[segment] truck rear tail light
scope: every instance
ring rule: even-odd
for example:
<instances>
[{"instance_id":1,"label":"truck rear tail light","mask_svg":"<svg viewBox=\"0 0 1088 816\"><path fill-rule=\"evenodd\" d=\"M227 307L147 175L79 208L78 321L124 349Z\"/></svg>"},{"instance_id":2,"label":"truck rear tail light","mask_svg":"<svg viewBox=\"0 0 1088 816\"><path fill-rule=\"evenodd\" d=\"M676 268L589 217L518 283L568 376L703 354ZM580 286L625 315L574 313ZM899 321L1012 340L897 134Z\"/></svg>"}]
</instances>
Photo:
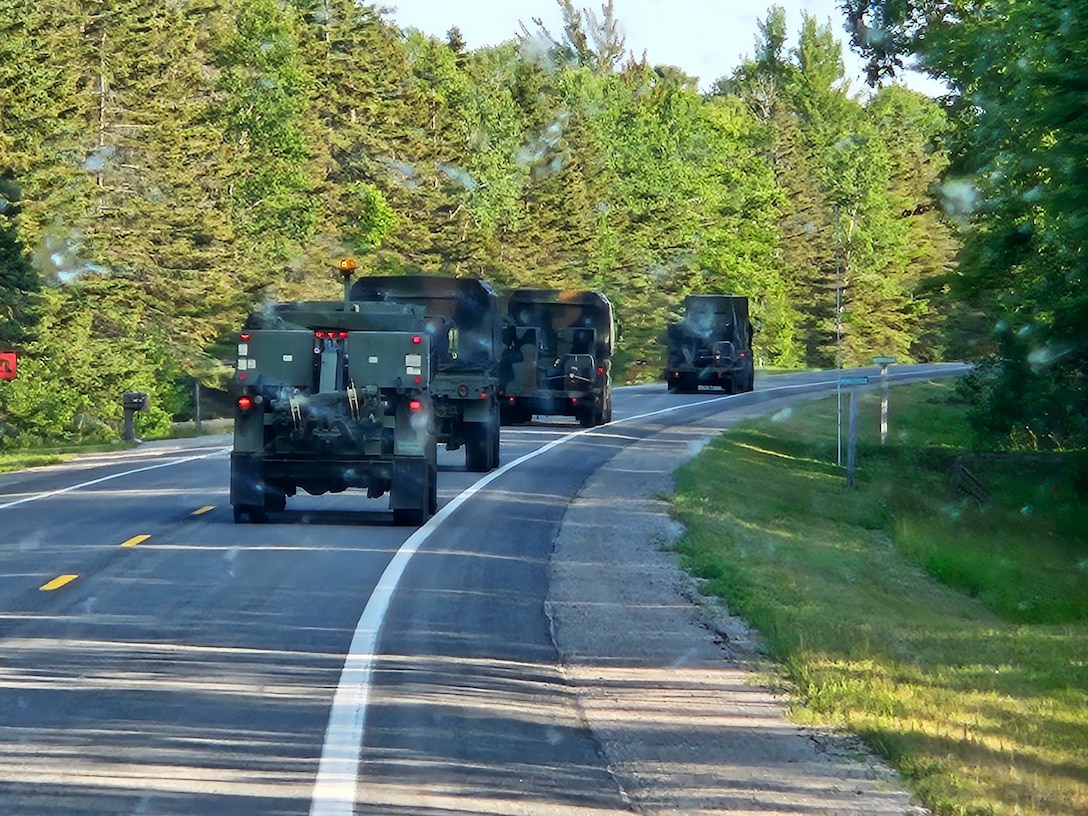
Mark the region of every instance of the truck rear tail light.
<instances>
[{"instance_id":1,"label":"truck rear tail light","mask_svg":"<svg viewBox=\"0 0 1088 816\"><path fill-rule=\"evenodd\" d=\"M239 409L244 412L249 411L253 405L253 401L251 397L247 396L242 396L238 398L237 403Z\"/></svg>"},{"instance_id":2,"label":"truck rear tail light","mask_svg":"<svg viewBox=\"0 0 1088 816\"><path fill-rule=\"evenodd\" d=\"M415 335L412 339L412 343L415 344L419 344L423 341L422 340L421 336L417 335Z\"/></svg>"},{"instance_id":3,"label":"truck rear tail light","mask_svg":"<svg viewBox=\"0 0 1088 816\"><path fill-rule=\"evenodd\" d=\"M422 407L422 401L413 399L409 401L409 407L410 411L419 411Z\"/></svg>"},{"instance_id":4,"label":"truck rear tail light","mask_svg":"<svg viewBox=\"0 0 1088 816\"><path fill-rule=\"evenodd\" d=\"M605 371L604 367L600 365L597 369L597 374L600 375L604 375Z\"/></svg>"},{"instance_id":5,"label":"truck rear tail light","mask_svg":"<svg viewBox=\"0 0 1088 816\"><path fill-rule=\"evenodd\" d=\"M244 333L240 334L240 340L244 342L246 342L250 340L251 336L249 333Z\"/></svg>"}]
</instances>

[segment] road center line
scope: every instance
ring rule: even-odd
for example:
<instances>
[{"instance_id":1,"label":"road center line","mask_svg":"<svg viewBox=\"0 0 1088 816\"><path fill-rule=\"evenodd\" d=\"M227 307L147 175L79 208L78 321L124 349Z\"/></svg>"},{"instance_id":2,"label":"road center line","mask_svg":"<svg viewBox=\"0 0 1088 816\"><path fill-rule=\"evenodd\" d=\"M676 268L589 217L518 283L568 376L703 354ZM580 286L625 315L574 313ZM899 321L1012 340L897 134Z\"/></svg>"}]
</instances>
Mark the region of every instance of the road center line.
<instances>
[{"instance_id":1,"label":"road center line","mask_svg":"<svg viewBox=\"0 0 1088 816\"><path fill-rule=\"evenodd\" d=\"M39 587L40 591L53 591L62 587L70 583L78 578L78 575L74 574L65 574L57 577Z\"/></svg>"}]
</instances>

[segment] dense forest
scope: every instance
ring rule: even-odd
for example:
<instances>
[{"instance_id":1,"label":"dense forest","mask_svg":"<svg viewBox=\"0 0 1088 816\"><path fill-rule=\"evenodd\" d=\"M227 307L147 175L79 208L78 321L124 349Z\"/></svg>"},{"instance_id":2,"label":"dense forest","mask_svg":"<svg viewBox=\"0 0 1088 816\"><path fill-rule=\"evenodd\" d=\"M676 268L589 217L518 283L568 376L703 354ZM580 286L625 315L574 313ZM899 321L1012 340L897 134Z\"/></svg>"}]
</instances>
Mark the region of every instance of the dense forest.
<instances>
[{"instance_id":1,"label":"dense forest","mask_svg":"<svg viewBox=\"0 0 1088 816\"><path fill-rule=\"evenodd\" d=\"M805 16L800 32L788 32L783 9L771 6L753 36L753 52L706 91L681 70L628 52L612 1L593 11L559 0L564 25L553 33L532 20L502 45L469 50L456 27L443 40L400 28L388 8L343 0L0 0L0 348L19 351L19 377L0 383L0 447L115 434L125 389L151 393L145 434L192 415L194 383L216 389L229 377L233 335L246 313L266 300L339 296L336 262L344 254L357 258L361 273L431 273L485 278L501 291L518 285L602 289L616 306L621 338L617 362L620 382L659 376L665 326L691 291L748 294L760 324L756 352L766 367L855 365L886 354L907 362L986 354L1007 361L1032 370L1019 324L995 336L995 308L1014 309L1021 274L1039 311L1053 293L1047 264L1080 260L1057 239L1081 237L1057 222L1060 198L1027 197L983 229L952 170L983 172L976 146L995 156L1017 148L1015 132L999 140L971 132L969 82L949 82L958 96L940 102L886 80L912 49L905 24L892 52L865 35L879 3L844 2L857 47L873 58L873 87L853 88L844 75L837 26ZM995 244L1002 246L1005 281L982 280ZM1053 231L1016 245L1016 225L1026 218ZM993 396L997 372L976 380L976 399ZM1075 161L1083 138L1053 155ZM1053 325L1077 319L1069 311L1050 315ZM930 72L950 80L934 60Z\"/></svg>"}]
</instances>

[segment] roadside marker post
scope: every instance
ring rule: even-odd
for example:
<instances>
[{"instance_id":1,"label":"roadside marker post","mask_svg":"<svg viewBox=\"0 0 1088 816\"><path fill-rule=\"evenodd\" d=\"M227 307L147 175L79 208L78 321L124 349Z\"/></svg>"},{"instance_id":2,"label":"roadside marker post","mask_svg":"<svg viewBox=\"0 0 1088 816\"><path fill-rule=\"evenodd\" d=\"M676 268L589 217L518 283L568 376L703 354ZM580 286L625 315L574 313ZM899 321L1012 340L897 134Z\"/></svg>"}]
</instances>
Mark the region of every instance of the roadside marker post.
<instances>
[{"instance_id":1,"label":"roadside marker post","mask_svg":"<svg viewBox=\"0 0 1088 816\"><path fill-rule=\"evenodd\" d=\"M888 409L889 395L888 366L896 362L896 358L892 357L887 357L879 356L872 358L872 362L879 365L881 370L881 402L880 425L880 437L882 445L886 444L888 429Z\"/></svg>"},{"instance_id":2,"label":"roadside marker post","mask_svg":"<svg viewBox=\"0 0 1088 816\"><path fill-rule=\"evenodd\" d=\"M856 447L858 410L857 399L857 386L863 386L869 384L869 379L866 375L856 377L840 377L837 385L841 388L849 388L850 399L849 406L848 436L846 474L846 488L853 488L856 465Z\"/></svg>"}]
</instances>

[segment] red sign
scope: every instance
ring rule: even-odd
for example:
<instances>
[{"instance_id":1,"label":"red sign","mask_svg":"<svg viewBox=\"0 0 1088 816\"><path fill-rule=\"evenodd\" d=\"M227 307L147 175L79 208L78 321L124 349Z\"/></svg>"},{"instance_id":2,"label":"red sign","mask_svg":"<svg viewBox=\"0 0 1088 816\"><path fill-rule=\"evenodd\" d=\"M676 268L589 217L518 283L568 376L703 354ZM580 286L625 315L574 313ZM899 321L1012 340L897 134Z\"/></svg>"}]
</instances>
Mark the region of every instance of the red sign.
<instances>
[{"instance_id":1,"label":"red sign","mask_svg":"<svg viewBox=\"0 0 1088 816\"><path fill-rule=\"evenodd\" d=\"M12 380L16 378L17 374L17 354L14 352L0 352L0 380Z\"/></svg>"}]
</instances>

